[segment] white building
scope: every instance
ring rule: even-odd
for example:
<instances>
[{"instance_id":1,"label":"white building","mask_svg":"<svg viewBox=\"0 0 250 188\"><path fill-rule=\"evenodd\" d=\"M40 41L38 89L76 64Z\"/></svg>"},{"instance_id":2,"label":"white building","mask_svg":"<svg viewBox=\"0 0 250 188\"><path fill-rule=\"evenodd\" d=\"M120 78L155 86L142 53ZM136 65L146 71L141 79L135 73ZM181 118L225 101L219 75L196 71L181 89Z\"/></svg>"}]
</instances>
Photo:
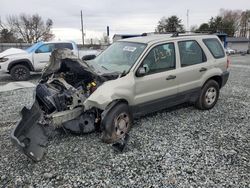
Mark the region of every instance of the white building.
<instances>
[{"instance_id":1,"label":"white building","mask_svg":"<svg viewBox=\"0 0 250 188\"><path fill-rule=\"evenodd\" d=\"M248 38L244 37L227 37L227 46L232 49L236 50L238 52L245 52L249 49L250 41Z\"/></svg>"}]
</instances>

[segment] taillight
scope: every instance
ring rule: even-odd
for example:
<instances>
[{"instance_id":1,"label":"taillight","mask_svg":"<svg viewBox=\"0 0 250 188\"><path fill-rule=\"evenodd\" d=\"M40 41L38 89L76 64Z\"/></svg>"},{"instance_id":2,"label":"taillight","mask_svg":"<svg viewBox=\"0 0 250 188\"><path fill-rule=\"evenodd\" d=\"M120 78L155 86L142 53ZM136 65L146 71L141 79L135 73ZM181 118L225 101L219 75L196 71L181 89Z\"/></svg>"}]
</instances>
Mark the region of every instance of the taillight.
<instances>
[{"instance_id":1,"label":"taillight","mask_svg":"<svg viewBox=\"0 0 250 188\"><path fill-rule=\"evenodd\" d=\"M227 62L226 67L228 69L230 65L230 61L228 56L227 58Z\"/></svg>"}]
</instances>

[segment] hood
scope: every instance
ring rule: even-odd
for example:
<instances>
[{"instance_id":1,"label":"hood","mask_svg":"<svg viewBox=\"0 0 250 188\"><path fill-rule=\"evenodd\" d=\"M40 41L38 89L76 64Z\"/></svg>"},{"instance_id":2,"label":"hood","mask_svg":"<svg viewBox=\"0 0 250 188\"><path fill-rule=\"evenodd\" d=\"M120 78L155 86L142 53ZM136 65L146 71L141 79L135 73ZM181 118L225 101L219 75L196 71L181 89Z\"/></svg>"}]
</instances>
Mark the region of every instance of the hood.
<instances>
[{"instance_id":1,"label":"hood","mask_svg":"<svg viewBox=\"0 0 250 188\"><path fill-rule=\"evenodd\" d=\"M23 53L27 54L28 53L24 50L16 48L12 48L8 49L0 53L0 58L12 55L21 54L25 54Z\"/></svg>"},{"instance_id":2,"label":"hood","mask_svg":"<svg viewBox=\"0 0 250 188\"><path fill-rule=\"evenodd\" d=\"M91 65L91 63L87 63L78 59L78 57L73 54L71 50L67 49L56 49L51 54L49 63L45 66L44 71L43 69L42 79L46 79L47 78L54 73L63 72L73 72L76 74L80 75L84 75L90 78L94 77L100 81L101 82L103 82L109 80L115 79L122 73L108 71L101 67Z\"/></svg>"}]
</instances>

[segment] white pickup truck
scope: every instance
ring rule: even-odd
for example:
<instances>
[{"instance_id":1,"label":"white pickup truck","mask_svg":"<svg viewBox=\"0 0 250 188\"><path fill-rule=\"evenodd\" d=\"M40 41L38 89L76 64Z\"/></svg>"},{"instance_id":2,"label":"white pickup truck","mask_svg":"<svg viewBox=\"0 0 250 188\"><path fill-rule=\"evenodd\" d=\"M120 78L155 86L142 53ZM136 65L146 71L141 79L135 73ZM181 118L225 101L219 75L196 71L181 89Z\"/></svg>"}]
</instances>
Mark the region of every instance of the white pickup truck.
<instances>
[{"instance_id":1,"label":"white pickup truck","mask_svg":"<svg viewBox=\"0 0 250 188\"><path fill-rule=\"evenodd\" d=\"M86 55L87 59L90 58L94 58L97 54L97 52L93 50L79 53L77 46L74 42L70 41L58 41L54 42L39 42L25 50L15 48L11 48L0 53L0 71L3 72L10 73L13 79L19 81L27 80L30 76L30 72L38 72L42 71L45 66L49 61L49 56L50 58L51 52L55 49L59 49L66 48L72 50L73 53L80 58L79 55L82 56Z\"/></svg>"}]
</instances>

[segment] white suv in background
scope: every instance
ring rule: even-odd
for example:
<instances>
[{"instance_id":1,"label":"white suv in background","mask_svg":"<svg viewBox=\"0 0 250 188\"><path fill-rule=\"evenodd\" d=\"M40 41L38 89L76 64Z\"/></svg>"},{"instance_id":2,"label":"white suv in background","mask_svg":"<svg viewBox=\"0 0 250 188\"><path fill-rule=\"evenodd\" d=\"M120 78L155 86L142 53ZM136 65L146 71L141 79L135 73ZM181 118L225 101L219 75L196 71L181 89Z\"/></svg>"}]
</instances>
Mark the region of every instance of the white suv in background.
<instances>
[{"instance_id":1,"label":"white suv in background","mask_svg":"<svg viewBox=\"0 0 250 188\"><path fill-rule=\"evenodd\" d=\"M27 80L30 76L30 72L38 72L42 71L42 70L49 61L49 56L50 58L51 52L55 49L60 49L64 48L72 50L73 53L77 56L78 56L78 51L77 47L75 43L70 41L58 41L54 42L39 42L28 48L28 49L24 50L13 48L7 50L1 53L0 54L0 71L10 73L13 79L19 81Z\"/></svg>"}]
</instances>

